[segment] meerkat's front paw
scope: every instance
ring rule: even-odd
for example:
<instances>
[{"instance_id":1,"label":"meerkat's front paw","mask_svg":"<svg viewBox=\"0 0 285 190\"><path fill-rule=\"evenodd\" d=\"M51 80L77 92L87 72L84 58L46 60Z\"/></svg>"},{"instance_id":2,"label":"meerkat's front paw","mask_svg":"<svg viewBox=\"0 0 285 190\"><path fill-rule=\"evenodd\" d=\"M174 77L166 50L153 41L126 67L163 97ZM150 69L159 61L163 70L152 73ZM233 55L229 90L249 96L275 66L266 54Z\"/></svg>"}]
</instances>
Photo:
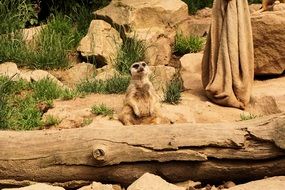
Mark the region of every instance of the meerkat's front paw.
<instances>
[{"instance_id":1,"label":"meerkat's front paw","mask_svg":"<svg viewBox=\"0 0 285 190\"><path fill-rule=\"evenodd\" d=\"M134 107L133 109L134 113L137 117L141 117L139 116L141 115L139 110L138 107Z\"/></svg>"},{"instance_id":2,"label":"meerkat's front paw","mask_svg":"<svg viewBox=\"0 0 285 190\"><path fill-rule=\"evenodd\" d=\"M154 114L155 108L152 106L151 105L149 112L149 114L150 116Z\"/></svg>"}]
</instances>

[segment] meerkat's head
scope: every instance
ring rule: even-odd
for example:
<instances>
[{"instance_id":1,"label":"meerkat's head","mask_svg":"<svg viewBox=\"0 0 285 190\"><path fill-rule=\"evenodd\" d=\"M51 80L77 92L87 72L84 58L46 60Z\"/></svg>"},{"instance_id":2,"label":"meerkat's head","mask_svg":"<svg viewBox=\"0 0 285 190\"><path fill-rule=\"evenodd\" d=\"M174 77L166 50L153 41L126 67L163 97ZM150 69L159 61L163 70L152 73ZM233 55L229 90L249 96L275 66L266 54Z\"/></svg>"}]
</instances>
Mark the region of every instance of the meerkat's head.
<instances>
[{"instance_id":1,"label":"meerkat's head","mask_svg":"<svg viewBox=\"0 0 285 190\"><path fill-rule=\"evenodd\" d=\"M130 70L132 77L134 77L141 78L148 77L148 76L150 72L148 65L143 61L139 61L141 62L136 62L132 64Z\"/></svg>"}]
</instances>

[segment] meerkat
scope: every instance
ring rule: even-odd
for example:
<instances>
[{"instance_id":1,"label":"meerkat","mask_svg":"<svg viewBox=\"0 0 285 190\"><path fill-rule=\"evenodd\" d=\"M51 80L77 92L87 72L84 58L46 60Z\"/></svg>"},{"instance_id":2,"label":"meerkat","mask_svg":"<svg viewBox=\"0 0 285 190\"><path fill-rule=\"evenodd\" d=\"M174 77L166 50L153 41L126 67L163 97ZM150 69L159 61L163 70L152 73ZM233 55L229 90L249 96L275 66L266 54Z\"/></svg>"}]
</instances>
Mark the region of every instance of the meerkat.
<instances>
[{"instance_id":1,"label":"meerkat","mask_svg":"<svg viewBox=\"0 0 285 190\"><path fill-rule=\"evenodd\" d=\"M281 3L285 3L285 0L278 0L280 1L274 0L262 0L262 8L258 11L256 11L256 13L260 13L265 11L269 9L269 7L274 5L274 4L278 2Z\"/></svg>"},{"instance_id":2,"label":"meerkat","mask_svg":"<svg viewBox=\"0 0 285 190\"><path fill-rule=\"evenodd\" d=\"M141 61L142 62L137 62L132 64L130 70L131 76L131 80L127 90L122 111L119 115L119 120L125 125L153 124L159 124L160 122L158 100L159 99L153 86L149 79L150 70L148 66L145 62Z\"/></svg>"}]
</instances>

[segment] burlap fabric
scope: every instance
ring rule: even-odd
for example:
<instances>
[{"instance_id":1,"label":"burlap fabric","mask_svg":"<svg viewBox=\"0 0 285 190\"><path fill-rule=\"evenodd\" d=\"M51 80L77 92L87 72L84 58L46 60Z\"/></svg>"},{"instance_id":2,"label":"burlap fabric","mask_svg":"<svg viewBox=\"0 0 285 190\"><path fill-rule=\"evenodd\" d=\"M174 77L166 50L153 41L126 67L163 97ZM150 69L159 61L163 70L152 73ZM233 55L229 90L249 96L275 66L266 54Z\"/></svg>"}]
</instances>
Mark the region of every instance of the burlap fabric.
<instances>
[{"instance_id":1,"label":"burlap fabric","mask_svg":"<svg viewBox=\"0 0 285 190\"><path fill-rule=\"evenodd\" d=\"M252 33L249 9L247 0L215 0L213 5L212 14L212 21L210 31L208 35L206 46L202 63L202 83L208 97L214 102L220 105L235 107L243 109L246 107L249 102L253 80L254 74L254 63L253 44Z\"/></svg>"}]
</instances>

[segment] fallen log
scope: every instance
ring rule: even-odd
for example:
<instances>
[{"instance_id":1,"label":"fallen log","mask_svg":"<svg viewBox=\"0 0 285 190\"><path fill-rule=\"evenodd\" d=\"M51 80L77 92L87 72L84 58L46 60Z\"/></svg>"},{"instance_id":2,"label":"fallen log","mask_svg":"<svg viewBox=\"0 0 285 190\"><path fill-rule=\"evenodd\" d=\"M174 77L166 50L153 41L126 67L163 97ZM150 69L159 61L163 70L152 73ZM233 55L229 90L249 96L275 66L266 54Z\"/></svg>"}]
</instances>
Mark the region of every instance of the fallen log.
<instances>
[{"instance_id":1,"label":"fallen log","mask_svg":"<svg viewBox=\"0 0 285 190\"><path fill-rule=\"evenodd\" d=\"M259 179L268 176L285 175L285 113L243 122L212 124L182 124L170 126L135 126L115 127L93 126L83 128L62 130L49 130L21 132L11 131L0 131L0 181L15 180L19 181L26 180L41 182L60 183L76 180L116 183L128 185L146 172L157 174L171 182L177 182L190 179L200 181L245 180Z\"/></svg>"}]
</instances>

